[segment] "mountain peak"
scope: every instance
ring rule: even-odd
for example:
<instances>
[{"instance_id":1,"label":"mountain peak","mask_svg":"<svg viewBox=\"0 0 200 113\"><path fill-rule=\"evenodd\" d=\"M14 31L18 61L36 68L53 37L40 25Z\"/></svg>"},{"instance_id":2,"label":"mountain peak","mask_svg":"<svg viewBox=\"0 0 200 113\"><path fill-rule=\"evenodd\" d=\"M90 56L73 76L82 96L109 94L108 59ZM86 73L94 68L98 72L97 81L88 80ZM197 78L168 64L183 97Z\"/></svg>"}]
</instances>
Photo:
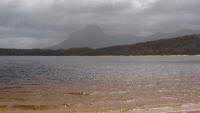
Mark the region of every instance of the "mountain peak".
<instances>
[{"instance_id":1,"label":"mountain peak","mask_svg":"<svg viewBox=\"0 0 200 113\"><path fill-rule=\"evenodd\" d=\"M81 31L86 33L90 32L89 33L93 32L94 33L103 33L102 29L97 25L95 24L89 24L87 25L80 30L79 33Z\"/></svg>"},{"instance_id":2,"label":"mountain peak","mask_svg":"<svg viewBox=\"0 0 200 113\"><path fill-rule=\"evenodd\" d=\"M87 40L92 39L99 38L103 38L105 34L98 25L92 24L88 24L90 25L87 25L79 30L75 32L70 35L70 38L77 39L84 39L82 38L87 39L89 39Z\"/></svg>"}]
</instances>

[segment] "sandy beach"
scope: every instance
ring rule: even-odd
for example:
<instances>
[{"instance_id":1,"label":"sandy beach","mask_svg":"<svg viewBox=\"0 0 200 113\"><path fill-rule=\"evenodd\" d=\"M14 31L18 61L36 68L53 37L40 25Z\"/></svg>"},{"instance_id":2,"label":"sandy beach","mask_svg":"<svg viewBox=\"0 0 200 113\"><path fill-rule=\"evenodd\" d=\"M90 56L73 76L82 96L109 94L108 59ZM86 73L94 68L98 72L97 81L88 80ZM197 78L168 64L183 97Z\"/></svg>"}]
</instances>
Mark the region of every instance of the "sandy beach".
<instances>
[{"instance_id":1,"label":"sandy beach","mask_svg":"<svg viewBox=\"0 0 200 113\"><path fill-rule=\"evenodd\" d=\"M196 113L200 112L200 87L199 89L200 82L200 78L197 76L183 77L179 78L180 77L172 78L160 78L152 77L146 78L137 78L130 80L113 81L89 80L75 80L65 81L58 83L57 82L37 85L29 83L29 86L21 84L26 82L24 81L17 85L11 84L6 84L6 86L1 83L0 87L1 91L0 96L0 111L3 113L53 113L64 113L68 112L75 113L137 113Z\"/></svg>"}]
</instances>

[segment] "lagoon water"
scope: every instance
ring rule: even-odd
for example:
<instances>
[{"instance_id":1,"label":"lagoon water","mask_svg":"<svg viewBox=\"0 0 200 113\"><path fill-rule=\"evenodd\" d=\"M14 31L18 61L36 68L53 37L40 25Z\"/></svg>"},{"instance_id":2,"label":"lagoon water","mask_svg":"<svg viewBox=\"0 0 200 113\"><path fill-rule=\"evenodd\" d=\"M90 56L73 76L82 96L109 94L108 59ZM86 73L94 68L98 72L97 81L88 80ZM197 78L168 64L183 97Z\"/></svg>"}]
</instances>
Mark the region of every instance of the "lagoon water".
<instances>
[{"instance_id":1,"label":"lagoon water","mask_svg":"<svg viewBox=\"0 0 200 113\"><path fill-rule=\"evenodd\" d=\"M80 113L84 112L88 113L97 112L117 112L144 113L178 112L176 113L188 112L199 113L200 109L200 56L59 56L17 56L2 56L0 59L0 113L62 113L75 112Z\"/></svg>"}]
</instances>

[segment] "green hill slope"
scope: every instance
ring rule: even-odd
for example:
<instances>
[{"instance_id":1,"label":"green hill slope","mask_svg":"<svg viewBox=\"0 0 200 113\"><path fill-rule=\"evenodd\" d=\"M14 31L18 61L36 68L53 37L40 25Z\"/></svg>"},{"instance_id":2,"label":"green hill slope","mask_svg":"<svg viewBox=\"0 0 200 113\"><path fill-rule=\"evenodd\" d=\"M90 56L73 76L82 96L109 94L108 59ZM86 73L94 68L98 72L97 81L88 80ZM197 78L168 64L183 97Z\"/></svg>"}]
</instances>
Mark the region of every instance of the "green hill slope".
<instances>
[{"instance_id":1,"label":"green hill slope","mask_svg":"<svg viewBox=\"0 0 200 113\"><path fill-rule=\"evenodd\" d=\"M177 54L181 55L185 54L189 55L200 54L200 35L189 35L187 36L174 38L168 39L164 39L142 43L134 44L134 45L116 46L103 48L96 50L96 53L94 54L105 55L179 55Z\"/></svg>"}]
</instances>

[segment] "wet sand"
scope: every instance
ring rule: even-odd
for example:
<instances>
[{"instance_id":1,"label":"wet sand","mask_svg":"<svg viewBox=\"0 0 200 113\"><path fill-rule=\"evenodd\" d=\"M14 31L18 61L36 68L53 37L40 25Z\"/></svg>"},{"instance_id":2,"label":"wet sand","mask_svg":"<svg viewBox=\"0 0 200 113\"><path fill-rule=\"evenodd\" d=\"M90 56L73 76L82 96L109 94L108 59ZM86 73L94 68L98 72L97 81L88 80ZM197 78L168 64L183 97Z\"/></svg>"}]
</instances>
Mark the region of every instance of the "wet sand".
<instances>
[{"instance_id":1,"label":"wet sand","mask_svg":"<svg viewBox=\"0 0 200 113\"><path fill-rule=\"evenodd\" d=\"M200 113L200 78L197 74L192 76L177 76L161 78L159 77L137 77L129 79L117 80L72 80L74 79L68 80L47 82L37 83L37 81L19 81L14 83L7 81L1 81L0 86L0 113L71 113L93 113L97 112L102 113L142 113Z\"/></svg>"}]
</instances>

